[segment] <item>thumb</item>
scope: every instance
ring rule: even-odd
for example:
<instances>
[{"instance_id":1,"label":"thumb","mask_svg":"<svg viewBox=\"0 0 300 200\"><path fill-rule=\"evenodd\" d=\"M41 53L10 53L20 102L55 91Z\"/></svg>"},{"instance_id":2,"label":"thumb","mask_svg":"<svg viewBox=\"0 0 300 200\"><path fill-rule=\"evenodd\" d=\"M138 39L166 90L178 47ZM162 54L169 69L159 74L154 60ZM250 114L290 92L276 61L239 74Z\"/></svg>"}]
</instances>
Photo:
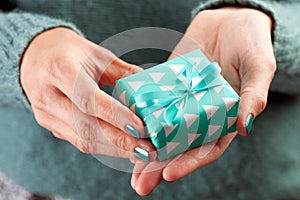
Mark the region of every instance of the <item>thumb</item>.
<instances>
[{"instance_id":1,"label":"thumb","mask_svg":"<svg viewBox=\"0 0 300 200\"><path fill-rule=\"evenodd\" d=\"M267 104L267 100L269 88L275 72L276 67L275 60L271 59L271 61L258 63L250 63L243 66L240 72L241 82L240 99L240 103L238 116L237 123L237 130L240 135L245 136L250 135L253 120L264 110ZM259 60L258 58L254 60Z\"/></svg>"},{"instance_id":2,"label":"thumb","mask_svg":"<svg viewBox=\"0 0 300 200\"><path fill-rule=\"evenodd\" d=\"M130 64L117 57L116 55L107 49L104 48L100 46L97 46L84 62L85 70L89 76L95 80L95 81L98 80L98 84L101 86L106 85L115 85L115 81L121 78L131 75L140 71L142 71L142 68L132 64Z\"/></svg>"}]
</instances>

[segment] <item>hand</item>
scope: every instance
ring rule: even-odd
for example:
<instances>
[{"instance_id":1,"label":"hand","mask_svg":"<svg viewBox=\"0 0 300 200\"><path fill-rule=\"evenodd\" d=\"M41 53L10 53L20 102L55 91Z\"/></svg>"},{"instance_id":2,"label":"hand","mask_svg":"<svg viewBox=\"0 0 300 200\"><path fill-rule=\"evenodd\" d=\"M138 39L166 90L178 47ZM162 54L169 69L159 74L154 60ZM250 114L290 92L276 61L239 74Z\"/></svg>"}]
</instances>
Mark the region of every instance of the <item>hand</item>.
<instances>
[{"instance_id":1,"label":"hand","mask_svg":"<svg viewBox=\"0 0 300 200\"><path fill-rule=\"evenodd\" d=\"M126 132L126 125L130 125L133 133L137 136L143 132L144 124L132 111L98 88L101 85L114 85L116 80L142 70L138 67L127 63L119 59L109 51L81 37L71 30L66 28L56 28L44 32L37 36L30 44L23 57L21 65L21 83L26 94L30 102L36 119L39 124L50 131L58 138L66 140L85 153L102 154L120 157L133 158L134 147L139 146L147 150L152 151L153 147L150 142L143 140L139 140Z\"/></svg>"},{"instance_id":2,"label":"hand","mask_svg":"<svg viewBox=\"0 0 300 200\"><path fill-rule=\"evenodd\" d=\"M194 19L186 31L185 36L180 42L174 51L170 58L187 53L198 48L198 44L212 60L218 62L222 68L222 74L240 96L241 98L237 123L237 130L240 135L248 135L250 131L246 126L246 121L250 114L255 117L261 113L266 106L269 87L274 75L276 68L276 64L273 52L271 35L272 25L271 17L255 9L228 7L218 9L201 11ZM142 165L143 164L136 165L135 172L132 177L132 185L138 194L143 195L149 194L163 179L167 181L175 181L216 160L221 156L234 138L237 133L233 133L220 139L214 144L210 143L184 153L167 164L163 163L159 169L156 164L151 163ZM206 154L199 152L203 149L210 149ZM156 166L151 172L151 165Z\"/></svg>"}]
</instances>

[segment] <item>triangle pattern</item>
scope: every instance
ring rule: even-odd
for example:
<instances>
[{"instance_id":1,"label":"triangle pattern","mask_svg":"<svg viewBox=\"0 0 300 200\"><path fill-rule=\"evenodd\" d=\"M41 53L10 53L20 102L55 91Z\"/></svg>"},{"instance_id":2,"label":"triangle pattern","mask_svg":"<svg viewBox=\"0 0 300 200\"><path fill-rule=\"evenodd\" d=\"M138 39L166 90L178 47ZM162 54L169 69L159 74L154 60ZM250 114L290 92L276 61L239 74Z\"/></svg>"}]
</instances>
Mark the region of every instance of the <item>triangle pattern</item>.
<instances>
[{"instance_id":1,"label":"triangle pattern","mask_svg":"<svg viewBox=\"0 0 300 200\"><path fill-rule=\"evenodd\" d=\"M226 106L227 112L236 104L238 100L234 98L223 98L224 101Z\"/></svg>"},{"instance_id":2,"label":"triangle pattern","mask_svg":"<svg viewBox=\"0 0 300 200\"><path fill-rule=\"evenodd\" d=\"M174 75L178 75L184 67L184 64L170 64L168 65L171 70L176 74Z\"/></svg>"},{"instance_id":3,"label":"triangle pattern","mask_svg":"<svg viewBox=\"0 0 300 200\"><path fill-rule=\"evenodd\" d=\"M133 90L136 91L143 85L144 81L130 81L132 82L128 82L128 83Z\"/></svg>"},{"instance_id":4,"label":"triangle pattern","mask_svg":"<svg viewBox=\"0 0 300 200\"><path fill-rule=\"evenodd\" d=\"M167 147L167 154L168 154L176 148L180 143L178 142L167 142L166 149Z\"/></svg>"},{"instance_id":5,"label":"triangle pattern","mask_svg":"<svg viewBox=\"0 0 300 200\"><path fill-rule=\"evenodd\" d=\"M195 76L197 77L192 78L192 87L194 87L198 85L203 79L203 77L199 76Z\"/></svg>"},{"instance_id":6,"label":"triangle pattern","mask_svg":"<svg viewBox=\"0 0 300 200\"><path fill-rule=\"evenodd\" d=\"M193 134L189 133L188 136L188 145L191 145L195 140L201 136L201 134Z\"/></svg>"},{"instance_id":7,"label":"triangle pattern","mask_svg":"<svg viewBox=\"0 0 300 200\"><path fill-rule=\"evenodd\" d=\"M201 91L203 92L198 92L194 94L194 96L197 100L199 102L206 93L206 91Z\"/></svg>"},{"instance_id":8,"label":"triangle pattern","mask_svg":"<svg viewBox=\"0 0 300 200\"><path fill-rule=\"evenodd\" d=\"M183 116L185 120L185 122L187 126L188 129L197 119L198 119L199 115L193 114L184 114L184 116Z\"/></svg>"},{"instance_id":9,"label":"triangle pattern","mask_svg":"<svg viewBox=\"0 0 300 200\"><path fill-rule=\"evenodd\" d=\"M175 126L164 126L165 134L166 138L171 134L169 133L173 133L171 132L175 130L174 129L177 127L177 123Z\"/></svg>"},{"instance_id":10,"label":"triangle pattern","mask_svg":"<svg viewBox=\"0 0 300 200\"><path fill-rule=\"evenodd\" d=\"M228 129L233 125L234 125L237 119L237 117L228 117L227 119L228 123L228 127L227 125Z\"/></svg>"},{"instance_id":11,"label":"triangle pattern","mask_svg":"<svg viewBox=\"0 0 300 200\"><path fill-rule=\"evenodd\" d=\"M197 66L201 63L204 58L202 57L188 57L187 59L195 66Z\"/></svg>"},{"instance_id":12,"label":"triangle pattern","mask_svg":"<svg viewBox=\"0 0 300 200\"><path fill-rule=\"evenodd\" d=\"M148 135L151 137L156 137L158 133L159 132L153 132Z\"/></svg>"},{"instance_id":13,"label":"triangle pattern","mask_svg":"<svg viewBox=\"0 0 300 200\"><path fill-rule=\"evenodd\" d=\"M169 85L171 86L159 86L159 88L163 91L170 91L171 89L171 91L177 86L173 85Z\"/></svg>"},{"instance_id":14,"label":"triangle pattern","mask_svg":"<svg viewBox=\"0 0 300 200\"><path fill-rule=\"evenodd\" d=\"M217 92L215 93L219 93L224 87L225 86L221 85L216 87L213 89Z\"/></svg>"},{"instance_id":15,"label":"triangle pattern","mask_svg":"<svg viewBox=\"0 0 300 200\"><path fill-rule=\"evenodd\" d=\"M160 72L151 72L153 73L149 73L149 75L153 80L155 83L158 83L165 74L166 73Z\"/></svg>"},{"instance_id":16,"label":"triangle pattern","mask_svg":"<svg viewBox=\"0 0 300 200\"><path fill-rule=\"evenodd\" d=\"M210 137L216 132L219 130L221 126L217 126L209 125L208 130L208 136Z\"/></svg>"},{"instance_id":17,"label":"triangle pattern","mask_svg":"<svg viewBox=\"0 0 300 200\"><path fill-rule=\"evenodd\" d=\"M154 112L153 111L153 115L157 118L159 118L159 117L162 113L164 110L164 108L158 110Z\"/></svg>"},{"instance_id":18,"label":"triangle pattern","mask_svg":"<svg viewBox=\"0 0 300 200\"><path fill-rule=\"evenodd\" d=\"M218 106L206 105L202 105L202 106L204 109L206 113L207 117L207 119L211 119L211 118L219 108Z\"/></svg>"},{"instance_id":19,"label":"triangle pattern","mask_svg":"<svg viewBox=\"0 0 300 200\"><path fill-rule=\"evenodd\" d=\"M119 98L123 104L126 104L126 100L125 95L126 95L126 91L123 91L119 96Z\"/></svg>"}]
</instances>

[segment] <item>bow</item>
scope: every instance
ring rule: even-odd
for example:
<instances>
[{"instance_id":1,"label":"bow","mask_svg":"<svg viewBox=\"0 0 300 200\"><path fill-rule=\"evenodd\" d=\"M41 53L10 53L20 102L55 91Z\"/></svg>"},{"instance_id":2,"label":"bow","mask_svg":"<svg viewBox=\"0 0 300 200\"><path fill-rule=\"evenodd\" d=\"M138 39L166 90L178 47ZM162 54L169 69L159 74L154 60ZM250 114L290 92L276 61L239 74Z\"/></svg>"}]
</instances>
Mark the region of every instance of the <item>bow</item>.
<instances>
[{"instance_id":1,"label":"bow","mask_svg":"<svg viewBox=\"0 0 300 200\"><path fill-rule=\"evenodd\" d=\"M220 76L221 69L218 64L219 63L214 62L209 64L203 68L199 69L189 63L183 68L177 77L182 83L185 87L182 89L171 91L173 90L164 90L164 91L156 89L158 84L159 83L152 83L145 85L140 88L138 94L134 99L135 103L140 115L144 118L156 111L160 109L165 108L163 117L165 122L167 126L173 126L177 123L181 121L188 101L188 98L196 93L209 89L209 88L224 84ZM149 87L153 88L153 91L143 92L143 87Z\"/></svg>"}]
</instances>

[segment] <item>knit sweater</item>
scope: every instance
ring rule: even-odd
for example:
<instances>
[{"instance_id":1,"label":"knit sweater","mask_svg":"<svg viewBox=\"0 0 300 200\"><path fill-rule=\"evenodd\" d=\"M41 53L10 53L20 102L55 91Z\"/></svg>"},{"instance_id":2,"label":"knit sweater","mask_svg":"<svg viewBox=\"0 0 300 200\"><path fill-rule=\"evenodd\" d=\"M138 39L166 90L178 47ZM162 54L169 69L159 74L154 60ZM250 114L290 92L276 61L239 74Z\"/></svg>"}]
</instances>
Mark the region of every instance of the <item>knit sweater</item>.
<instances>
[{"instance_id":1,"label":"knit sweater","mask_svg":"<svg viewBox=\"0 0 300 200\"><path fill-rule=\"evenodd\" d=\"M300 28L296 26L299 16L297 12L300 8L300 1L221 0L203 2L199 0L183 1L179 0L127 1L92 0L84 2L75 0L54 1L30 0L12 0L5 5L13 5L18 9L0 12L0 117L0 139L4 143L0 145L0 169L16 181L32 191L56 194L77 199L110 199L118 196L118 199L140 199L130 190L129 181L129 175L115 171L101 164L90 156L82 154L69 144L56 139L44 129L36 124L32 115L24 107L31 110L19 81L19 66L22 55L30 42L37 34L48 29L59 26L69 27L80 34L84 35L93 42L98 43L110 36L128 29L145 26L152 26L169 28L184 32L191 19L191 10L193 16L200 10L220 7L228 5L251 7L267 13L274 19L275 25L273 43L278 69L272 85L272 90L290 94L298 93L297 87L300 83L299 52L300 45L299 40ZM280 97L280 101L271 99L271 105L255 125L254 136L246 139L236 139L222 158L216 162L175 183L162 185L152 194L151 198L172 199L192 199L196 198L217 199L272 199L296 195L300 188L300 164L298 144L300 134L296 134L300 127L298 122L300 110L300 102L297 97ZM169 54L162 52L156 52L151 50L130 53L121 58L127 61L138 64L153 62L159 63L165 60ZM282 132L290 134L282 144ZM2 6L6 10L11 6ZM177 192L168 192L173 189Z\"/></svg>"}]
</instances>

